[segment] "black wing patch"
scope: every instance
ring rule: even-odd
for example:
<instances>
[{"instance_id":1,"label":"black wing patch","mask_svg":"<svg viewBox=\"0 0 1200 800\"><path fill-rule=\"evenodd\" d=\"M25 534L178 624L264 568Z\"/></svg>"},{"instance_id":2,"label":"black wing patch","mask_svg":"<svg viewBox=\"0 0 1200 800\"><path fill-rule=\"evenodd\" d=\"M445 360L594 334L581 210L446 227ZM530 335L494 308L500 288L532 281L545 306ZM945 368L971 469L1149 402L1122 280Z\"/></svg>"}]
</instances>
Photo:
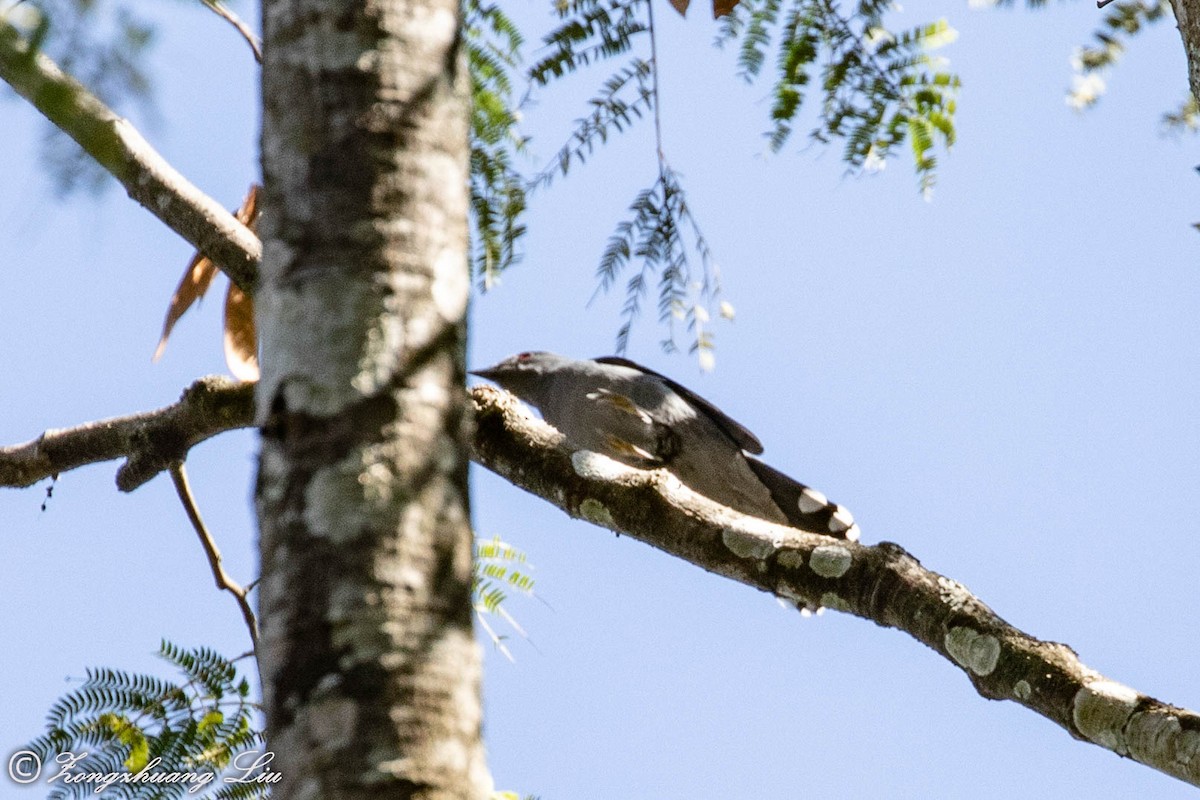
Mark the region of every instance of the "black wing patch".
<instances>
[{"instance_id":1,"label":"black wing patch","mask_svg":"<svg viewBox=\"0 0 1200 800\"><path fill-rule=\"evenodd\" d=\"M753 433L727 415L711 403L670 378L623 357L606 356L594 358L595 362L627 367L655 376L662 380L674 391L695 407L707 415L742 449L753 454L761 454L764 448Z\"/></svg>"}]
</instances>

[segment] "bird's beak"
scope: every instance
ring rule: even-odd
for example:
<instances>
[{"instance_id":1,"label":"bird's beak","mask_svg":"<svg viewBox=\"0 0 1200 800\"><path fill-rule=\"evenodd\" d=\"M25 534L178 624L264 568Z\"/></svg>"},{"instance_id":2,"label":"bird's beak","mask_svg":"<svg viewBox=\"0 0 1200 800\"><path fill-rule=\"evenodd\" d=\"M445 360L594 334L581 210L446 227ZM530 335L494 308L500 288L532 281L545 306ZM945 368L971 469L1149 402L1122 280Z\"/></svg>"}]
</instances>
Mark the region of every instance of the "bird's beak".
<instances>
[{"instance_id":1,"label":"bird's beak","mask_svg":"<svg viewBox=\"0 0 1200 800\"><path fill-rule=\"evenodd\" d=\"M468 374L483 378L487 380L494 380L497 373L497 369L493 367L494 368L488 368L477 370L468 370Z\"/></svg>"}]
</instances>

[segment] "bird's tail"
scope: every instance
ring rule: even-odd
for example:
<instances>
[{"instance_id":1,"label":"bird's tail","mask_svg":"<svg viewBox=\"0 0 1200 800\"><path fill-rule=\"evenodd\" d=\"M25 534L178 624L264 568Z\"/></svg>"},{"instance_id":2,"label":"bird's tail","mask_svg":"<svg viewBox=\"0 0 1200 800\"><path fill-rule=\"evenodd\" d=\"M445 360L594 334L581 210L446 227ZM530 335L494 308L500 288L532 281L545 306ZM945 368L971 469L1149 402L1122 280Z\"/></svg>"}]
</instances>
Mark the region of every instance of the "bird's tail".
<instances>
[{"instance_id":1,"label":"bird's tail","mask_svg":"<svg viewBox=\"0 0 1200 800\"><path fill-rule=\"evenodd\" d=\"M746 455L747 462L756 475L769 490L773 500L793 526L803 530L832 536L840 539L857 540L861 532L850 512L842 506L828 500L824 494L794 480L785 474L752 456Z\"/></svg>"}]
</instances>

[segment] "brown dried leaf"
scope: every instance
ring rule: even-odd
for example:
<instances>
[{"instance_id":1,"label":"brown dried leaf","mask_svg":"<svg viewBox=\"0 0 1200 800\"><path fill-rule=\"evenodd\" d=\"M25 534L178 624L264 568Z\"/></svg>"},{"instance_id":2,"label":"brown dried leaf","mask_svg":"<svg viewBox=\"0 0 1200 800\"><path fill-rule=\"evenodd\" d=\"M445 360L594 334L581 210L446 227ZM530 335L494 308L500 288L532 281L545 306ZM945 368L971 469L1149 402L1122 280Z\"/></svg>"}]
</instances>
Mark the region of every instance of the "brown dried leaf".
<instances>
[{"instance_id":1,"label":"brown dried leaf","mask_svg":"<svg viewBox=\"0 0 1200 800\"><path fill-rule=\"evenodd\" d=\"M736 6L740 4L740 0L713 0L713 15L714 19L718 19L731 13Z\"/></svg>"},{"instance_id":2,"label":"brown dried leaf","mask_svg":"<svg viewBox=\"0 0 1200 800\"><path fill-rule=\"evenodd\" d=\"M161 336L152 359L156 363L164 351L170 334L175 324L188 309L205 294L218 270L215 264L205 256L197 252L190 261L180 282L169 304Z\"/></svg>"},{"instance_id":3,"label":"brown dried leaf","mask_svg":"<svg viewBox=\"0 0 1200 800\"><path fill-rule=\"evenodd\" d=\"M670 0L670 2L673 7L681 16L685 16L688 8L690 4L690 0Z\"/></svg>"},{"instance_id":4,"label":"brown dried leaf","mask_svg":"<svg viewBox=\"0 0 1200 800\"><path fill-rule=\"evenodd\" d=\"M245 293L231 281L226 295L224 323L224 351L227 364L232 374L241 381L256 381L259 377L259 372L253 298Z\"/></svg>"},{"instance_id":5,"label":"brown dried leaf","mask_svg":"<svg viewBox=\"0 0 1200 800\"><path fill-rule=\"evenodd\" d=\"M259 202L261 187L257 184L252 184L240 208L235 213L235 217L253 232L257 232L257 223L260 215Z\"/></svg>"},{"instance_id":6,"label":"brown dried leaf","mask_svg":"<svg viewBox=\"0 0 1200 800\"><path fill-rule=\"evenodd\" d=\"M169 304L161 336L152 360L157 362L164 351L171 331L183 314L206 293L219 268L206 256L197 252L189 262L181 280ZM258 203L260 188L256 183L250 189L240 208L235 213L236 218L254 232L259 214Z\"/></svg>"}]
</instances>

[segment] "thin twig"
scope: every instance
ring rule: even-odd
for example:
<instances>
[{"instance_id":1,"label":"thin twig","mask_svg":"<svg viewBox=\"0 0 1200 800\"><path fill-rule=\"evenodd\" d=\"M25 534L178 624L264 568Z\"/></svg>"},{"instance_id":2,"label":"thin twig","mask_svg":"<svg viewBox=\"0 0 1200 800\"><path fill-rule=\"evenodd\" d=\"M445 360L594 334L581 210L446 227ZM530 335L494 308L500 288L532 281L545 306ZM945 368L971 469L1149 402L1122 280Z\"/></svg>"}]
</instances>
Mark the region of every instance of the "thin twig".
<instances>
[{"instance_id":1,"label":"thin twig","mask_svg":"<svg viewBox=\"0 0 1200 800\"><path fill-rule=\"evenodd\" d=\"M231 10L218 0L202 0L204 4L220 17L232 25L242 36L253 51L256 60L261 66L263 59L261 44L258 38L248 26Z\"/></svg>"},{"instance_id":2,"label":"thin twig","mask_svg":"<svg viewBox=\"0 0 1200 800\"><path fill-rule=\"evenodd\" d=\"M258 646L258 628L256 618L247 598L248 592L229 576L223 567L221 554L213 538L203 522L191 491L183 461L170 466L170 473L179 498L190 521L199 538L208 560L217 588L231 593L235 598L244 618L255 652Z\"/></svg>"},{"instance_id":3,"label":"thin twig","mask_svg":"<svg viewBox=\"0 0 1200 800\"><path fill-rule=\"evenodd\" d=\"M654 99L653 106L655 129L656 149L659 166L660 179L665 183L665 158L663 146L660 106L659 77L659 65L657 49L657 39L652 0L647 0L646 4L647 10L648 30L650 38L652 73L652 92Z\"/></svg>"}]
</instances>

